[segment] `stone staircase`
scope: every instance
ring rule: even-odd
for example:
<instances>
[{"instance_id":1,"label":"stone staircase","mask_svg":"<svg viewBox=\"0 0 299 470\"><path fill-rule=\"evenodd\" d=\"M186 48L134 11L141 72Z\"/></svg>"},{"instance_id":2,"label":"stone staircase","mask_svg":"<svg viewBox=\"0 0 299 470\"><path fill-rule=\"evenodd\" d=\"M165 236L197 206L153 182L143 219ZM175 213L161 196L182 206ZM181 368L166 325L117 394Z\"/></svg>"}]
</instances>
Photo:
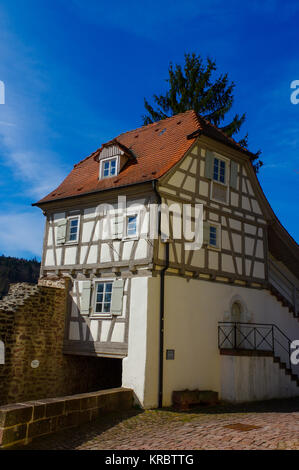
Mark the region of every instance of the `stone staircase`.
<instances>
[{"instance_id":1,"label":"stone staircase","mask_svg":"<svg viewBox=\"0 0 299 470\"><path fill-rule=\"evenodd\" d=\"M299 321L299 313L297 309L295 309L294 305L283 296L275 287L270 284L269 287L270 292L283 306L288 308L289 312L293 314L294 318L298 319Z\"/></svg>"},{"instance_id":2,"label":"stone staircase","mask_svg":"<svg viewBox=\"0 0 299 470\"><path fill-rule=\"evenodd\" d=\"M282 359L278 356L273 355L273 361L278 364L280 369L284 370L286 375L289 376L292 381L296 382L296 383L299 388L299 376L293 372L291 368L287 366L287 364L281 360Z\"/></svg>"}]
</instances>

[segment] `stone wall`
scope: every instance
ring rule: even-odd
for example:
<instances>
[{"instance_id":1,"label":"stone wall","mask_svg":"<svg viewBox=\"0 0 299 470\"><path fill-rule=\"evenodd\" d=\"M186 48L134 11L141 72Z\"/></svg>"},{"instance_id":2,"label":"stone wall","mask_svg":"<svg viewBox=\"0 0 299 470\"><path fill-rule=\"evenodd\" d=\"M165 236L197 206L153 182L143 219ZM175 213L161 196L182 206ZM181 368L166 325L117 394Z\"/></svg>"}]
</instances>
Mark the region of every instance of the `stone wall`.
<instances>
[{"instance_id":1,"label":"stone wall","mask_svg":"<svg viewBox=\"0 0 299 470\"><path fill-rule=\"evenodd\" d=\"M121 361L116 359L63 355L64 328L67 306L67 294L68 290L67 281L55 283L35 285L24 283L11 285L9 293L0 303L0 341L4 341L5 349L5 364L0 366L0 405L18 402L87 392L119 386L121 379Z\"/></svg>"},{"instance_id":2,"label":"stone wall","mask_svg":"<svg viewBox=\"0 0 299 470\"><path fill-rule=\"evenodd\" d=\"M41 436L47 435L60 430L74 427L101 417L108 412L128 410L132 408L133 404L133 394L132 390L121 388L117 388L108 390L63 397L57 399L53 398L10 405L0 407L0 449L18 444L27 444L35 438Z\"/></svg>"}]
</instances>

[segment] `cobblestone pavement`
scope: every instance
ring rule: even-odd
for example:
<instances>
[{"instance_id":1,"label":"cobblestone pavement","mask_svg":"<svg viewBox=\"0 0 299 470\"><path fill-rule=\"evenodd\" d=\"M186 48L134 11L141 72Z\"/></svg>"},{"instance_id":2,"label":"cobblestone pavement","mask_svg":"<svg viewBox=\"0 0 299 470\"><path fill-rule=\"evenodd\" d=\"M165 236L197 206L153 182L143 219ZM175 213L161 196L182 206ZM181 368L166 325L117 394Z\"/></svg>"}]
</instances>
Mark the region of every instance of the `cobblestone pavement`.
<instances>
[{"instance_id":1,"label":"cobblestone pavement","mask_svg":"<svg viewBox=\"0 0 299 470\"><path fill-rule=\"evenodd\" d=\"M215 407L201 407L188 412L179 412L168 409L144 411L133 410L124 414L114 414L77 428L57 433L47 437L37 439L24 449L47 449L55 450L62 449L93 450L133 450L138 449L159 450L232 449L236 450L255 449L299 449L299 399L292 399L284 402L274 401L262 404L241 405L233 407L222 405Z\"/></svg>"}]
</instances>

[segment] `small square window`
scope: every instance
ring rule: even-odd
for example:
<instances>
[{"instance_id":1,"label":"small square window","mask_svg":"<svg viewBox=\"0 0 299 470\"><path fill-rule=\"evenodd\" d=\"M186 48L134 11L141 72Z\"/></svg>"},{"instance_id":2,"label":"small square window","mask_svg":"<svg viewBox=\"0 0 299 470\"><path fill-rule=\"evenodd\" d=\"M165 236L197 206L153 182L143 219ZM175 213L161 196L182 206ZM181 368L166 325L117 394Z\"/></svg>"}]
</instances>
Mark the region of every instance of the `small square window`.
<instances>
[{"instance_id":1,"label":"small square window","mask_svg":"<svg viewBox=\"0 0 299 470\"><path fill-rule=\"evenodd\" d=\"M101 164L101 177L103 178L110 177L116 175L117 167L117 157L116 157L105 160L103 160Z\"/></svg>"},{"instance_id":2,"label":"small square window","mask_svg":"<svg viewBox=\"0 0 299 470\"><path fill-rule=\"evenodd\" d=\"M96 285L95 313L103 313L105 314L110 313L111 309L112 289L112 282L101 282Z\"/></svg>"},{"instance_id":3,"label":"small square window","mask_svg":"<svg viewBox=\"0 0 299 470\"><path fill-rule=\"evenodd\" d=\"M136 236L137 234L137 215L127 216L127 236L129 237Z\"/></svg>"}]
</instances>

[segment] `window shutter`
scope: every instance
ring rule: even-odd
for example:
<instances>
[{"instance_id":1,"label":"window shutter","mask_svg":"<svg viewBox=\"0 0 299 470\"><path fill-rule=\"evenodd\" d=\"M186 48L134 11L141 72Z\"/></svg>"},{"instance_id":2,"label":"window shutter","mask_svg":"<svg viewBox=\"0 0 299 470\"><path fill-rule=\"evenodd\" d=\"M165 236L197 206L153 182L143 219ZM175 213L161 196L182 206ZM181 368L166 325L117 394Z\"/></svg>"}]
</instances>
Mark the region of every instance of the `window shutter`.
<instances>
[{"instance_id":1,"label":"window shutter","mask_svg":"<svg viewBox=\"0 0 299 470\"><path fill-rule=\"evenodd\" d=\"M84 281L83 283L83 287L82 291L81 300L80 311L82 315L88 315L89 313L90 306L91 288L91 281Z\"/></svg>"},{"instance_id":2,"label":"window shutter","mask_svg":"<svg viewBox=\"0 0 299 470\"><path fill-rule=\"evenodd\" d=\"M57 244L61 244L65 243L66 239L67 220L65 219L63 220L58 222L57 233Z\"/></svg>"},{"instance_id":3,"label":"window shutter","mask_svg":"<svg viewBox=\"0 0 299 470\"><path fill-rule=\"evenodd\" d=\"M115 239L122 239L123 237L123 228L124 222L123 224L124 219L123 215L119 216L120 215L116 215L113 220L112 227L112 238Z\"/></svg>"},{"instance_id":4,"label":"window shutter","mask_svg":"<svg viewBox=\"0 0 299 470\"><path fill-rule=\"evenodd\" d=\"M112 292L111 309L111 313L115 315L121 315L122 313L123 289L124 291L124 280L117 280L113 282Z\"/></svg>"},{"instance_id":5,"label":"window shutter","mask_svg":"<svg viewBox=\"0 0 299 470\"><path fill-rule=\"evenodd\" d=\"M230 187L234 189L237 189L238 175L238 165L236 162L232 161L230 163Z\"/></svg>"},{"instance_id":6,"label":"window shutter","mask_svg":"<svg viewBox=\"0 0 299 470\"><path fill-rule=\"evenodd\" d=\"M205 244L209 244L210 240L210 224L207 222L203 222L203 243Z\"/></svg>"},{"instance_id":7,"label":"window shutter","mask_svg":"<svg viewBox=\"0 0 299 470\"><path fill-rule=\"evenodd\" d=\"M206 150L205 167L205 177L211 179L213 178L213 170L214 156L212 151L208 150Z\"/></svg>"}]
</instances>

